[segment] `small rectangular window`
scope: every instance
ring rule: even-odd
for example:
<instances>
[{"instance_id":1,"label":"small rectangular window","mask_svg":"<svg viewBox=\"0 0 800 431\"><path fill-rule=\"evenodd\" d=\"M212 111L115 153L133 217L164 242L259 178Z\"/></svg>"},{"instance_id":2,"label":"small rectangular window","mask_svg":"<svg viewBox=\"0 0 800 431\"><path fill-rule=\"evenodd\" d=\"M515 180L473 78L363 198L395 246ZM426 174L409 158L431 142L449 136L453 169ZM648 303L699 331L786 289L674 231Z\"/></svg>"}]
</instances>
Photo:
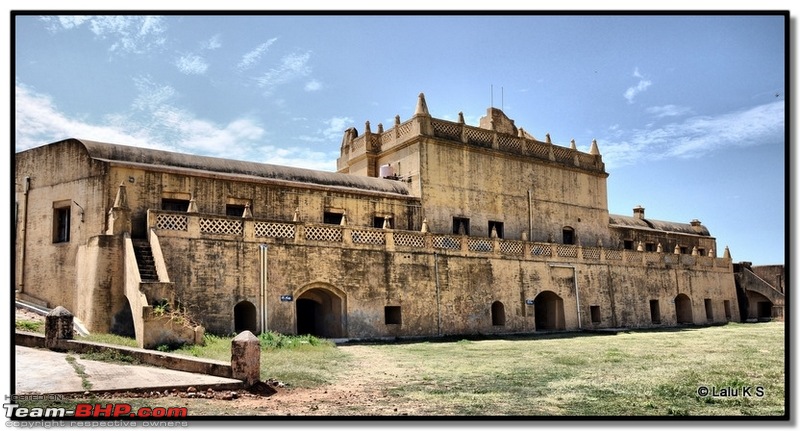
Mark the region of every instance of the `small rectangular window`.
<instances>
[{"instance_id":1,"label":"small rectangular window","mask_svg":"<svg viewBox=\"0 0 800 431\"><path fill-rule=\"evenodd\" d=\"M69 242L70 238L70 206L54 208L53 217L53 242L58 243Z\"/></svg>"},{"instance_id":2,"label":"small rectangular window","mask_svg":"<svg viewBox=\"0 0 800 431\"><path fill-rule=\"evenodd\" d=\"M227 216L231 216L242 217L244 213L245 207L245 205L227 204L226 207L226 214Z\"/></svg>"},{"instance_id":3,"label":"small rectangular window","mask_svg":"<svg viewBox=\"0 0 800 431\"><path fill-rule=\"evenodd\" d=\"M654 324L659 324L661 323L660 312L659 301L657 300L650 300L650 305L651 323Z\"/></svg>"},{"instance_id":4,"label":"small rectangular window","mask_svg":"<svg viewBox=\"0 0 800 431\"><path fill-rule=\"evenodd\" d=\"M601 318L600 307L598 306L591 306L590 309L591 319L592 323L601 323Z\"/></svg>"},{"instance_id":5,"label":"small rectangular window","mask_svg":"<svg viewBox=\"0 0 800 431\"><path fill-rule=\"evenodd\" d=\"M342 221L343 217L343 213L331 212L326 211L324 214L323 219L323 223L327 224L331 224L340 225Z\"/></svg>"},{"instance_id":6,"label":"small rectangular window","mask_svg":"<svg viewBox=\"0 0 800 431\"><path fill-rule=\"evenodd\" d=\"M169 211L186 212L188 211L190 200L178 199L162 198L161 203L161 209L165 211Z\"/></svg>"},{"instance_id":7,"label":"small rectangular window","mask_svg":"<svg viewBox=\"0 0 800 431\"><path fill-rule=\"evenodd\" d=\"M627 250L632 250L633 248L633 241L631 240L624 240L624 249Z\"/></svg>"},{"instance_id":8,"label":"small rectangular window","mask_svg":"<svg viewBox=\"0 0 800 431\"><path fill-rule=\"evenodd\" d=\"M655 244L654 243L648 242L649 243L645 243L645 251L650 252L655 252L656 250Z\"/></svg>"},{"instance_id":9,"label":"small rectangular window","mask_svg":"<svg viewBox=\"0 0 800 431\"><path fill-rule=\"evenodd\" d=\"M698 254L701 256L706 256L706 250L703 248L698 248Z\"/></svg>"},{"instance_id":10,"label":"small rectangular window","mask_svg":"<svg viewBox=\"0 0 800 431\"><path fill-rule=\"evenodd\" d=\"M680 254L688 254L688 248L685 246L680 246Z\"/></svg>"},{"instance_id":11,"label":"small rectangular window","mask_svg":"<svg viewBox=\"0 0 800 431\"><path fill-rule=\"evenodd\" d=\"M731 307L730 302L729 300L724 300L724 308L726 320L730 321L732 317Z\"/></svg>"},{"instance_id":12,"label":"small rectangular window","mask_svg":"<svg viewBox=\"0 0 800 431\"><path fill-rule=\"evenodd\" d=\"M401 324L402 320L401 315L401 306L385 306L385 324Z\"/></svg>"},{"instance_id":13,"label":"small rectangular window","mask_svg":"<svg viewBox=\"0 0 800 431\"><path fill-rule=\"evenodd\" d=\"M453 228L452 232L456 235L469 235L470 230L469 223L469 218L453 217Z\"/></svg>"},{"instance_id":14,"label":"small rectangular window","mask_svg":"<svg viewBox=\"0 0 800 431\"><path fill-rule=\"evenodd\" d=\"M488 221L488 228L489 236L494 238L495 234L497 238L504 238L503 233L503 229L504 225L503 222L493 221Z\"/></svg>"}]
</instances>

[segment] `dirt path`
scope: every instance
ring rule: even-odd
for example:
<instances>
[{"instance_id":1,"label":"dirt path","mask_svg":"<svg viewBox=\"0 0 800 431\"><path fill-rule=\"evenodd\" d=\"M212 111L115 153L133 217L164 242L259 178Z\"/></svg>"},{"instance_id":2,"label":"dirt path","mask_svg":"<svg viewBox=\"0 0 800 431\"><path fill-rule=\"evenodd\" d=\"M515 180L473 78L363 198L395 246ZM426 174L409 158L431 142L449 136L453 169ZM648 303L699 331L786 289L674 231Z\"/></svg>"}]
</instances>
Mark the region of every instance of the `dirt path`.
<instances>
[{"instance_id":1,"label":"dirt path","mask_svg":"<svg viewBox=\"0 0 800 431\"><path fill-rule=\"evenodd\" d=\"M237 400L236 407L246 410L252 409L267 415L337 416L370 415L372 416L415 415L419 410L413 405L395 405L388 389L399 386L403 383L403 370L397 364L378 349L367 346L340 346L339 348L354 356L350 368L339 376L334 383L311 389L281 389L277 394L263 398Z\"/></svg>"}]
</instances>

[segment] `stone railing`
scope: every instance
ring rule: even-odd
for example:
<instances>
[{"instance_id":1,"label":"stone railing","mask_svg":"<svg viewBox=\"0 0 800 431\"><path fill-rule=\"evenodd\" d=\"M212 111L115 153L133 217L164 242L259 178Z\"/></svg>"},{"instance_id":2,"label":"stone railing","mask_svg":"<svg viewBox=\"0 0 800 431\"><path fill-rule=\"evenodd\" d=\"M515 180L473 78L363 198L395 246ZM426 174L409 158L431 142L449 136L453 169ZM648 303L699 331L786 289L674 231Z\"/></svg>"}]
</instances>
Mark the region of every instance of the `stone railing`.
<instances>
[{"instance_id":1,"label":"stone railing","mask_svg":"<svg viewBox=\"0 0 800 431\"><path fill-rule=\"evenodd\" d=\"M545 142L515 136L464 124L459 122L452 122L426 117L415 117L381 133L366 133L353 139L346 154L347 159L352 160L360 157L369 152L376 153L385 151L406 142L419 135L430 136L457 141L470 146L497 150L502 152L574 166L591 171L604 172L604 166L601 157Z\"/></svg>"},{"instance_id":2,"label":"stone railing","mask_svg":"<svg viewBox=\"0 0 800 431\"><path fill-rule=\"evenodd\" d=\"M458 235L364 227L355 227L327 224L261 220L217 215L148 210L148 226L162 239L172 237L226 239L233 237L252 242L277 242L324 246L332 246L397 251L420 251L467 256L504 258L528 260L595 263L610 262L622 265L695 267L699 269L731 268L731 260L716 257L628 250L597 247Z\"/></svg>"}]
</instances>

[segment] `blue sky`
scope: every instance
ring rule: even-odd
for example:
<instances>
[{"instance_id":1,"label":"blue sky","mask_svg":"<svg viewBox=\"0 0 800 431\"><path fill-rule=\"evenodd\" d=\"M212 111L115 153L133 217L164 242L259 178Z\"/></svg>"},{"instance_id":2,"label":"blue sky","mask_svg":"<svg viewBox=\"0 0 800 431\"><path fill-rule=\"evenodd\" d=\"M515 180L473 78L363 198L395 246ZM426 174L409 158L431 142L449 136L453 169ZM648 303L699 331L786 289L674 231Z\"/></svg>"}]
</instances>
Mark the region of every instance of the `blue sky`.
<instances>
[{"instance_id":1,"label":"blue sky","mask_svg":"<svg viewBox=\"0 0 800 431\"><path fill-rule=\"evenodd\" d=\"M548 132L554 143L568 147L572 138L584 152L596 138L608 172L609 212L630 215L635 205L645 206L647 218L683 222L699 218L717 239L720 254L727 244L734 260L765 264L784 264L786 228L786 118L784 22L781 16L706 15L586 16L523 15L421 16L214 16L208 15L130 16L16 16L13 73L15 120L13 130L16 152L70 137L333 171L344 128L355 126L362 133L365 121L390 127L398 114L404 122L413 114L418 93L424 92L433 117L455 120L461 110L468 124L476 125L492 103L539 140Z\"/></svg>"}]
</instances>

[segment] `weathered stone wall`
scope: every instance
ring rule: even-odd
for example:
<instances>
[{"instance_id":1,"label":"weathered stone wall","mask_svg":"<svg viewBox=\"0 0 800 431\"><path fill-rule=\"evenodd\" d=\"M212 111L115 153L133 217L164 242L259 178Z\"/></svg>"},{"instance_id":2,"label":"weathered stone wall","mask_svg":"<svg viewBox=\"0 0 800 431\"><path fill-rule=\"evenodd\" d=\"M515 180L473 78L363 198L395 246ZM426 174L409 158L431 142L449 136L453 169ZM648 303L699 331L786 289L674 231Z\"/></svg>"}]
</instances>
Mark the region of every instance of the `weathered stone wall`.
<instances>
[{"instance_id":1,"label":"weathered stone wall","mask_svg":"<svg viewBox=\"0 0 800 431\"><path fill-rule=\"evenodd\" d=\"M80 319L84 317L76 303L77 257L79 247L87 243L90 238L105 233L105 213L112 206L114 194L107 181L105 165L90 159L84 147L78 142L69 140L32 149L15 155L15 175L17 210L16 223L16 289L35 298L44 300L51 308L60 305L76 312ZM70 208L70 236L68 242L54 243L54 210L56 206ZM30 177L30 187L25 197L26 177Z\"/></svg>"},{"instance_id":2,"label":"weathered stone wall","mask_svg":"<svg viewBox=\"0 0 800 431\"><path fill-rule=\"evenodd\" d=\"M489 221L498 221L504 223L505 238L518 239L533 226L529 240L562 242L562 228L567 227L574 229L576 241L584 245L596 245L599 239L609 244L607 197L605 174L588 172L543 160L515 156L442 140L429 139L422 147L422 163L424 212L433 232L452 232L452 217L470 218L470 235L489 236Z\"/></svg>"},{"instance_id":3,"label":"weathered stone wall","mask_svg":"<svg viewBox=\"0 0 800 431\"><path fill-rule=\"evenodd\" d=\"M776 289L785 294L785 270L784 265L760 265L758 266L751 266L750 269L757 275Z\"/></svg>"},{"instance_id":4,"label":"weathered stone wall","mask_svg":"<svg viewBox=\"0 0 800 431\"><path fill-rule=\"evenodd\" d=\"M528 332L536 330L535 306L525 302L537 298L540 293L550 291L562 299L563 329L668 326L677 324L674 299L681 292L691 298L693 322L698 324L717 323L738 319L735 289L729 268L685 266L677 260L674 265L641 263L644 254L663 258L664 254L638 253L639 263L634 265L556 261L532 261L494 256L480 257L453 251L439 253L397 250L392 252L381 246L282 241L268 241L268 264L267 301L268 329L293 334L299 329L297 302L307 291L316 289L340 296L341 301L332 305L342 310L333 323L343 327L338 336L356 338L450 334ZM173 237L170 232L160 232L159 237L165 256L181 256L181 259L166 259L180 299L211 332L232 333L234 328L234 308L241 300L260 305L258 243L249 241ZM402 324L385 324L385 306L401 306ZM491 306L496 300L503 304L505 319L504 325L492 325ZM658 300L660 322L654 325L651 319L650 300ZM705 298L712 300L712 319L706 319ZM600 322L592 322L591 306L599 307ZM726 316L723 301L729 301L731 317ZM292 295L293 301L280 301L281 295ZM577 276L578 299L572 265ZM578 321L578 301L581 309L580 325ZM214 265L196 265L204 260Z\"/></svg>"}]
</instances>

